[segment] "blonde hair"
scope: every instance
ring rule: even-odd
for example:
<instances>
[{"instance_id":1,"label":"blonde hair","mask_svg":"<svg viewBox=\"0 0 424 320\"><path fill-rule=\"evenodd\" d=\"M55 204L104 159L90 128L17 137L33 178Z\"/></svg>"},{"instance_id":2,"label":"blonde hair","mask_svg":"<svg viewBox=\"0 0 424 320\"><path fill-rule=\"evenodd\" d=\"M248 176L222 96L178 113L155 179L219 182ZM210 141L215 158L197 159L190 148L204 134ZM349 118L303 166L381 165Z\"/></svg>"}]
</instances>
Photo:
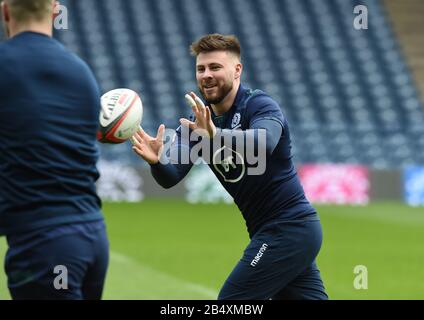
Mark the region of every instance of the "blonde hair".
<instances>
[{"instance_id":1,"label":"blonde hair","mask_svg":"<svg viewBox=\"0 0 424 320\"><path fill-rule=\"evenodd\" d=\"M237 37L233 35L225 35L214 33L216 34L212 34L206 35L202 37L198 40L193 43L190 47L191 54L194 56L198 56L201 52L225 51L230 52L236 55L240 60L241 56L241 46L239 41Z\"/></svg>"},{"instance_id":2,"label":"blonde hair","mask_svg":"<svg viewBox=\"0 0 424 320\"><path fill-rule=\"evenodd\" d=\"M10 14L18 23L22 22L26 22L32 20L40 21L44 19L49 15L52 14L52 0L5 0L9 7Z\"/></svg>"}]
</instances>

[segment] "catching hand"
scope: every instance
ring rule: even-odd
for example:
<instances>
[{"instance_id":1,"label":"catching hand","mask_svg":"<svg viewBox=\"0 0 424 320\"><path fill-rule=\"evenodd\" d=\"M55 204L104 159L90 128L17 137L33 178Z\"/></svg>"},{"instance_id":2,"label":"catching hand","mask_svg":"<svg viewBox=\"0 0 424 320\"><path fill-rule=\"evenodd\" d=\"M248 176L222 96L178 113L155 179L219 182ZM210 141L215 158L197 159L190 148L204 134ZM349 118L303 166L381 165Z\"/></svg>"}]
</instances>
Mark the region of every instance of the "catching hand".
<instances>
[{"instance_id":1,"label":"catching hand","mask_svg":"<svg viewBox=\"0 0 424 320\"><path fill-rule=\"evenodd\" d=\"M195 122L190 121L186 119L180 119L180 123L184 126L189 128L201 136L210 138L211 140L216 134L217 130L212 120L211 116L211 112L210 108L205 106L203 102L195 93L191 92L191 93L186 95L185 97L188 103L192 108L195 115Z\"/></svg>"},{"instance_id":2,"label":"catching hand","mask_svg":"<svg viewBox=\"0 0 424 320\"><path fill-rule=\"evenodd\" d=\"M158 164L161 154L163 150L163 139L165 130L165 126L162 124L158 129L156 138L149 135L140 127L136 134L130 139L133 145L132 150L150 164Z\"/></svg>"}]
</instances>

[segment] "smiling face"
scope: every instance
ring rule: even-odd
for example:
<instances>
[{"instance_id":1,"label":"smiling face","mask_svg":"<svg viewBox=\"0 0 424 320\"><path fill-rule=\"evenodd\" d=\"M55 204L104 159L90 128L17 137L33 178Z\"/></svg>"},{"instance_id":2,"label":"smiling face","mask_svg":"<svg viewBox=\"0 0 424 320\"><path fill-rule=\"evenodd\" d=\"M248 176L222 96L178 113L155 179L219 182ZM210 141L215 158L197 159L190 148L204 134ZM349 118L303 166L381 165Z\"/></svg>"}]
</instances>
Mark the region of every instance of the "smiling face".
<instances>
[{"instance_id":1,"label":"smiling face","mask_svg":"<svg viewBox=\"0 0 424 320\"><path fill-rule=\"evenodd\" d=\"M212 51L210 52L202 52L197 57L196 76L198 87L204 98L209 104L220 104L226 99L235 88L238 89L242 67L238 57L233 53L226 51Z\"/></svg>"}]
</instances>

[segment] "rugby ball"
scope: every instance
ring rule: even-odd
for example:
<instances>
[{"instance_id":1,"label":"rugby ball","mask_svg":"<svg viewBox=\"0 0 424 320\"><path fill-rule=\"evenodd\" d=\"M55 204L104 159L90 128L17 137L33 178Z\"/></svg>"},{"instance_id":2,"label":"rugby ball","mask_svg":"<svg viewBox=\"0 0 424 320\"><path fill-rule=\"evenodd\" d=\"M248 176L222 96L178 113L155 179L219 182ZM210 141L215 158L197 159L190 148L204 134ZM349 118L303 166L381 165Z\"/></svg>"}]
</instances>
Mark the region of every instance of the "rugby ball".
<instances>
[{"instance_id":1,"label":"rugby ball","mask_svg":"<svg viewBox=\"0 0 424 320\"><path fill-rule=\"evenodd\" d=\"M143 105L140 97L135 91L128 89L122 88L112 90L104 94L101 98L101 107L99 119L99 128L97 134L97 140L102 143L118 144L126 141L132 137L137 131L141 123L143 114Z\"/></svg>"}]
</instances>

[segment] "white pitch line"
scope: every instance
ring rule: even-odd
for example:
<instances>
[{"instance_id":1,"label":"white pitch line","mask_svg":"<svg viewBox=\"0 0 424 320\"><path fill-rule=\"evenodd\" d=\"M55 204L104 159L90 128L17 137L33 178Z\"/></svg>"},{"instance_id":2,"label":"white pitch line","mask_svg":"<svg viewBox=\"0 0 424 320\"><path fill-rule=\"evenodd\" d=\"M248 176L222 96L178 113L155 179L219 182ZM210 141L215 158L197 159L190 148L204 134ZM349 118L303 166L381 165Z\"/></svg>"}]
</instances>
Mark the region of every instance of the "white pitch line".
<instances>
[{"instance_id":1,"label":"white pitch line","mask_svg":"<svg viewBox=\"0 0 424 320\"><path fill-rule=\"evenodd\" d=\"M129 265L140 269L140 273L144 271L150 274L154 277L165 280L171 283L176 283L181 290L182 291L190 291L199 294L207 299L211 299L215 300L218 296L218 292L205 286L190 282L179 278L167 273L141 263L130 257L126 255L119 253L115 251L111 251L110 254L111 261L120 264Z\"/></svg>"}]
</instances>

